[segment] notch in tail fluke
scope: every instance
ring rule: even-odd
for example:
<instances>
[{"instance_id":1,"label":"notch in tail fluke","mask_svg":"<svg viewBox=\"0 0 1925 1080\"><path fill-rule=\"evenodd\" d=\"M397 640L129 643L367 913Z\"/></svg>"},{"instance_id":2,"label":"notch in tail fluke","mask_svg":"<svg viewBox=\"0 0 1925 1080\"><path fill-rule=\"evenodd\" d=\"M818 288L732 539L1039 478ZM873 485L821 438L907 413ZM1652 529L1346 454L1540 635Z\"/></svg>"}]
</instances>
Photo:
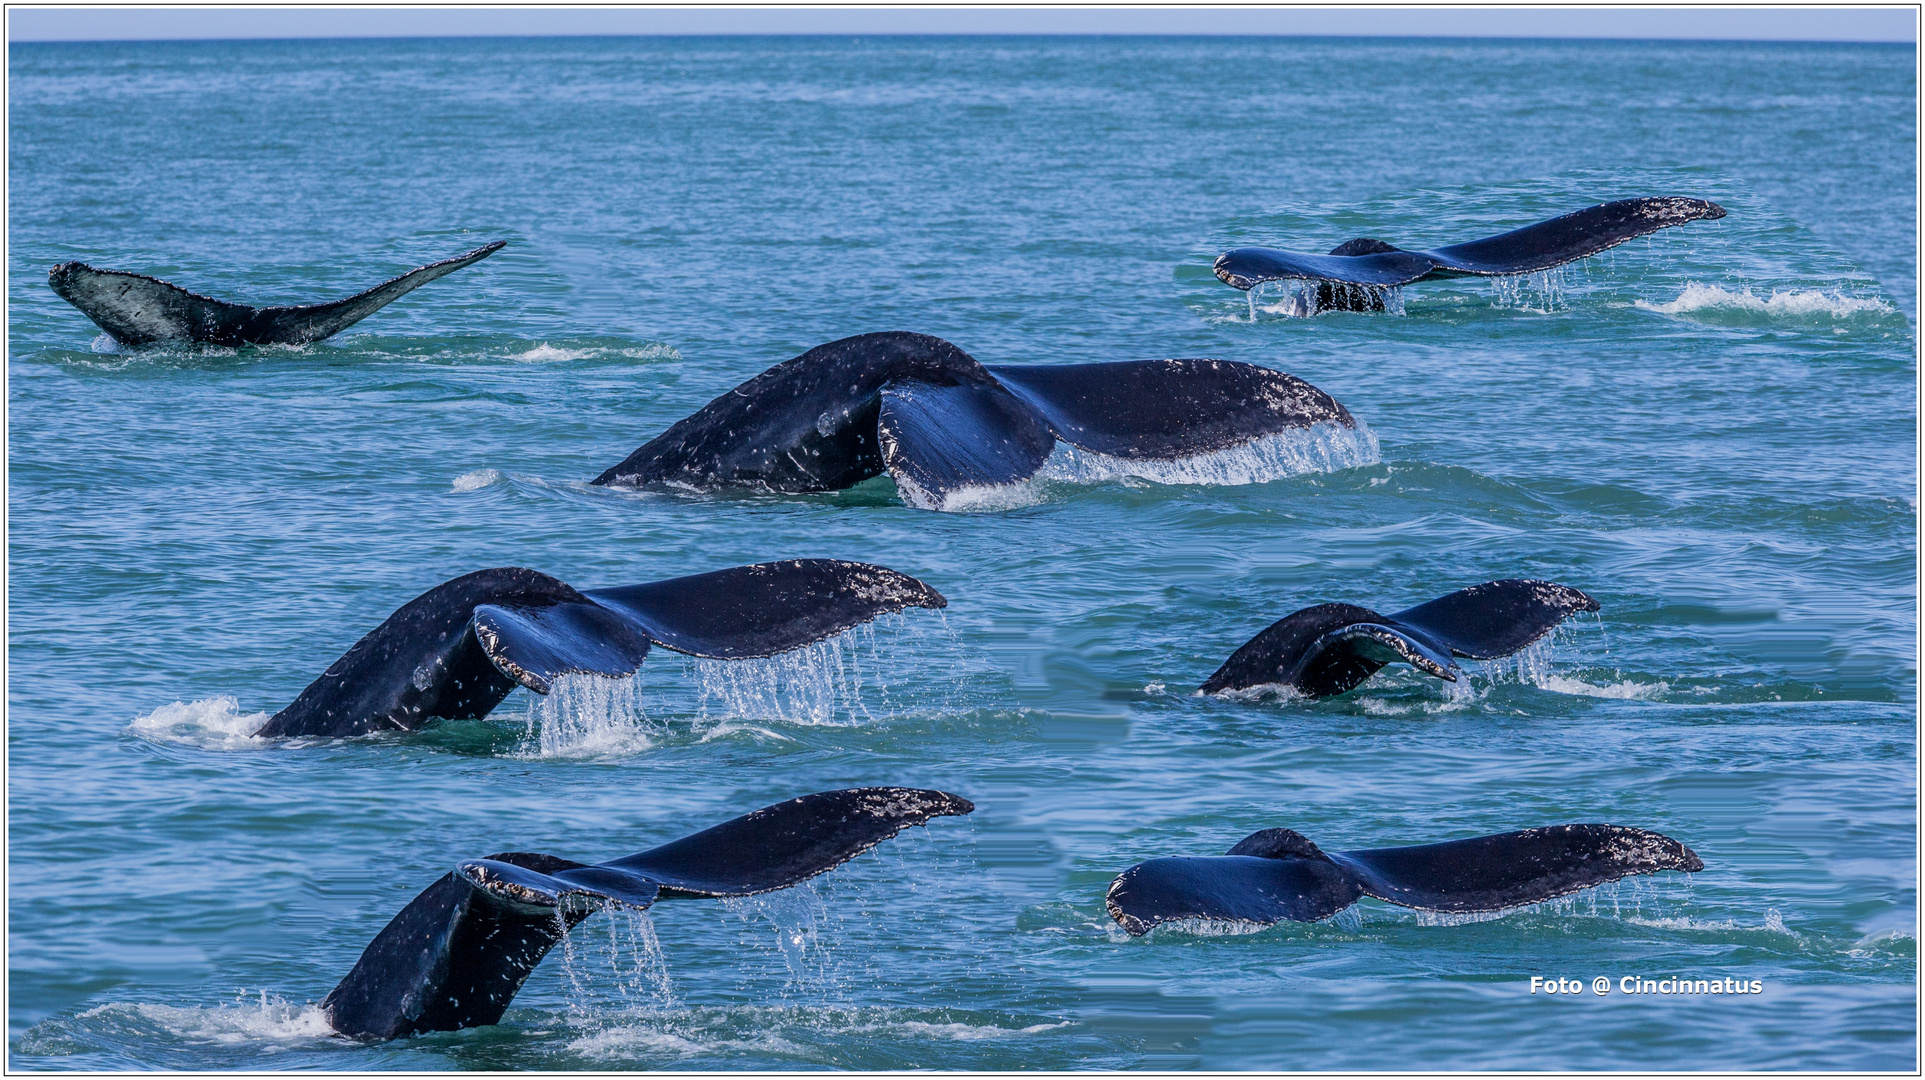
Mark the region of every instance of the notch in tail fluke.
<instances>
[{"instance_id":1,"label":"notch in tail fluke","mask_svg":"<svg viewBox=\"0 0 1925 1080\"><path fill-rule=\"evenodd\" d=\"M1368 301L1372 290L1405 285L1418 281L1467 276L1506 276L1547 270L1599 253L1634 238L1694 221L1722 219L1728 211L1710 200L1680 197L1645 197L1608 202L1491 237L1425 251L1404 250L1370 237L1348 241L1324 255L1265 247L1244 247L1222 253L1213 264L1217 278L1236 289L1247 290L1268 281L1293 279L1319 283L1319 308L1330 310L1382 310L1381 298L1373 307ZM1329 285L1360 286L1363 290L1330 289Z\"/></svg>"},{"instance_id":2,"label":"notch in tail fluke","mask_svg":"<svg viewBox=\"0 0 1925 1080\"><path fill-rule=\"evenodd\" d=\"M737 659L771 656L809 645L879 617L911 607L944 608L948 601L933 588L915 578L871 564L821 559L803 559L738 567L663 581L582 592L541 572L515 567L479 571L445 582L407 603L351 648L255 734L262 736L344 737L391 729L416 730L438 719L473 719L486 715L519 685L545 695L560 676L581 673L621 679L636 672L653 645L704 658Z\"/></svg>"},{"instance_id":3,"label":"notch in tail fluke","mask_svg":"<svg viewBox=\"0 0 1925 1080\"><path fill-rule=\"evenodd\" d=\"M351 297L323 304L255 307L212 299L148 276L123 271L101 270L76 261L58 265L49 272L50 287L121 344L135 346L174 341L222 346L307 344L337 334L420 286L482 260L505 246L506 241L497 241L468 252L414 269Z\"/></svg>"},{"instance_id":4,"label":"notch in tail fluke","mask_svg":"<svg viewBox=\"0 0 1925 1080\"><path fill-rule=\"evenodd\" d=\"M941 791L876 786L817 793L778 803L673 842L628 857L591 865L543 854L507 853L465 861L416 897L372 940L349 973L320 1004L334 1030L353 1039L377 1040L498 1023L528 975L569 928L606 906L643 910L659 900L747 896L793 886L845 863L903 830L941 816L967 815L975 808L968 799Z\"/></svg>"},{"instance_id":5,"label":"notch in tail fluke","mask_svg":"<svg viewBox=\"0 0 1925 1080\"><path fill-rule=\"evenodd\" d=\"M1280 921L1316 921L1330 917L1366 895L1414 909L1462 913L1499 911L1545 901L1631 876L1670 870L1702 871L1704 862L1685 844L1656 832L1608 824L1566 824L1419 846L1325 853L1303 836L1287 829L1265 829L1245 838L1223 856L1155 858L1132 866L1113 881L1105 901L1111 917L1131 935L1142 935L1162 922L1201 919L1270 925Z\"/></svg>"},{"instance_id":6,"label":"notch in tail fluke","mask_svg":"<svg viewBox=\"0 0 1925 1080\"><path fill-rule=\"evenodd\" d=\"M1334 696L1353 689L1389 663L1406 662L1438 678L1455 682L1459 670L1453 658L1494 659L1514 653L1541 639L1574 612L1600 610L1598 602L1576 588L1538 580L1508 579L1473 586L1388 616L1352 604L1332 603L1304 608L1277 621L1237 650L1200 688L1207 694L1277 687L1311 698Z\"/></svg>"}]
</instances>

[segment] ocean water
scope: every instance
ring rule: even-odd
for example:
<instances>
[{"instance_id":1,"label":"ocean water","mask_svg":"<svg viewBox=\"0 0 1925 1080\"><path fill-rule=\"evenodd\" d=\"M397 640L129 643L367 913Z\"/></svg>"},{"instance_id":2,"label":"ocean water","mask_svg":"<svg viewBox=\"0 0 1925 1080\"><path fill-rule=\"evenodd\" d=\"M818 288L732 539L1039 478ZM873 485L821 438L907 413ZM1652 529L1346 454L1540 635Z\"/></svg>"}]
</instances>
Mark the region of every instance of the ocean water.
<instances>
[{"instance_id":1,"label":"ocean water","mask_svg":"<svg viewBox=\"0 0 1925 1080\"><path fill-rule=\"evenodd\" d=\"M1206 1068L1213 1069L1913 1069L1917 1053L1916 138L1911 47L1373 40L794 38L13 45L9 75L8 1063L26 1069ZM584 483L729 386L823 341L885 328L940 334L989 364L1215 356L1288 370L1338 397L1376 438L1342 456L1289 448L1146 478L1072 459L1012 504L944 514L904 506L887 478L830 496L632 494ZM631 684L586 680L418 735L263 743L246 735L403 600L468 569L525 564L592 588L796 555L870 560L922 577L950 597L796 656L733 667L656 652ZM331 1037L314 1008L394 912L457 860L513 848L592 861L629 853L794 794L866 783L940 787L976 800L977 813L914 830L805 887L741 902L660 904L645 917L594 917L535 972L500 1026L366 1046ZM1575 820L1641 825L1684 840L1706 863L1485 920L1440 919L1369 900L1331 921L1263 929L1180 926L1128 941L1104 914L1109 880L1144 857L1218 853L1254 829L1285 825L1335 849L1419 843ZM1400 668L1322 703L1201 699L1193 689L1251 634L1303 605L1341 599L1389 610L1507 575L1578 585L1603 604L1521 659L1479 667L1460 691ZM1282 289L1249 299L1209 276L1213 254L1240 243L1326 248L1360 234L1420 248L1491 234L1613 197L1710 196L1731 214L1636 241L1550 277L1409 286L1398 314L1293 316ZM507 249L310 348L120 350L46 287L47 268L74 258L257 304L327 300L495 238ZM1755 997L1532 996L1530 976L1756 978Z\"/></svg>"}]
</instances>

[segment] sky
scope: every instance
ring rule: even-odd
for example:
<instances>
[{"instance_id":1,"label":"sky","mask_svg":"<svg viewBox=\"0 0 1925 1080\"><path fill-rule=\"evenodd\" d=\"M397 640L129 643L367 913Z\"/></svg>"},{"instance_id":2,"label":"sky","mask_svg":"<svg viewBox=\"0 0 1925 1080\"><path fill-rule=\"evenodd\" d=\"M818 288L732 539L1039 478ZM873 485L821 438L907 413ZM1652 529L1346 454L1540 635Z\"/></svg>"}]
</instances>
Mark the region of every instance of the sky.
<instances>
[{"instance_id":1,"label":"sky","mask_svg":"<svg viewBox=\"0 0 1925 1080\"><path fill-rule=\"evenodd\" d=\"M716 34L1195 34L1606 38L1916 42L1917 11L1914 7L1482 8L941 8L432 8L293 8L8 7L8 42L254 38Z\"/></svg>"}]
</instances>

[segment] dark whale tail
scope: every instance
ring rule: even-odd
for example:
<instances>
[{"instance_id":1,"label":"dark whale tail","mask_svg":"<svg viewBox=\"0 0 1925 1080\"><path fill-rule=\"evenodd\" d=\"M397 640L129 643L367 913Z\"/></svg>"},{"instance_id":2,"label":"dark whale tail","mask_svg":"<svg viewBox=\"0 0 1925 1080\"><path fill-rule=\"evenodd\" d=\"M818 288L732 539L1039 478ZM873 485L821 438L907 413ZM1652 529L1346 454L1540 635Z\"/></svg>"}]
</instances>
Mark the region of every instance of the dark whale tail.
<instances>
[{"instance_id":1,"label":"dark whale tail","mask_svg":"<svg viewBox=\"0 0 1925 1080\"><path fill-rule=\"evenodd\" d=\"M938 509L964 489L1016 483L1035 475L1059 439L1092 452L1132 459L1171 459L1209 453L1324 422L1355 429L1355 418L1329 395L1288 374L1234 362L1188 359L1019 367L986 367L948 341L916 333L871 333L828 343L769 369L679 422L592 481L599 485L696 488L753 487L787 493L841 490L888 470L909 502Z\"/></svg>"},{"instance_id":2,"label":"dark whale tail","mask_svg":"<svg viewBox=\"0 0 1925 1080\"><path fill-rule=\"evenodd\" d=\"M1605 824L1568 824L1420 846L1327 853L1291 829L1268 829L1250 835L1221 857L1162 857L1136 864L1114 879L1105 900L1112 918L1132 935L1143 935L1159 923L1185 919L1209 919L1263 924L1326 919L1366 895L1415 909L1464 913L1497 911L1544 901L1627 877L1667 870L1700 871L1704 864L1692 850L1670 837L1641 829Z\"/></svg>"},{"instance_id":3,"label":"dark whale tail","mask_svg":"<svg viewBox=\"0 0 1925 1080\"><path fill-rule=\"evenodd\" d=\"M647 908L660 899L743 897L792 886L839 866L907 828L939 816L971 814L971 801L941 791L879 787L823 792L785 801L636 855L591 865L543 854L506 853L464 862L416 897L371 942L349 973L320 1004L336 1032L369 1041L497 1023L524 981L566 930L604 907Z\"/></svg>"},{"instance_id":4,"label":"dark whale tail","mask_svg":"<svg viewBox=\"0 0 1925 1080\"><path fill-rule=\"evenodd\" d=\"M502 248L506 241L497 241L463 254L417 268L356 295L330 303L258 308L212 299L145 275L94 268L80 262L63 263L49 271L49 284L56 293L86 314L94 323L124 345L140 346L165 341L187 341L224 346L247 344L305 344L334 335L422 285L477 262Z\"/></svg>"},{"instance_id":5,"label":"dark whale tail","mask_svg":"<svg viewBox=\"0 0 1925 1080\"><path fill-rule=\"evenodd\" d=\"M1599 603L1578 589L1543 581L1509 579L1476 585L1388 616L1352 604L1332 603L1302 609L1273 624L1236 651L1200 688L1207 694L1276 686L1310 697L1334 696L1354 688L1388 663L1405 662L1441 679L1456 682L1457 667L1452 657L1491 659L1509 655L1537 641L1576 611L1599 611Z\"/></svg>"},{"instance_id":6,"label":"dark whale tail","mask_svg":"<svg viewBox=\"0 0 1925 1080\"><path fill-rule=\"evenodd\" d=\"M1707 200L1677 197L1653 197L1611 201L1495 236L1426 251L1406 251L1370 237L1349 241L1322 255L1262 247L1237 248L1218 256L1213 267L1218 279L1244 291L1269 280L1296 279L1333 285L1367 287L1355 295L1371 296L1368 290L1399 286L1422 280L1467 276L1505 276L1547 270L1606 250L1636 237L1697 220L1711 220L1727 216L1723 207ZM1323 290L1340 300L1346 295L1342 290Z\"/></svg>"},{"instance_id":7,"label":"dark whale tail","mask_svg":"<svg viewBox=\"0 0 1925 1080\"><path fill-rule=\"evenodd\" d=\"M448 581L403 606L358 642L255 734L262 736L348 736L389 729L414 730L435 720L483 717L519 685L543 695L565 673L625 677L636 672L653 644L702 658L743 659L788 652L906 607L943 608L947 599L924 582L882 567L834 560L810 559L746 566L652 583L580 592L555 578L522 567L482 570Z\"/></svg>"}]
</instances>

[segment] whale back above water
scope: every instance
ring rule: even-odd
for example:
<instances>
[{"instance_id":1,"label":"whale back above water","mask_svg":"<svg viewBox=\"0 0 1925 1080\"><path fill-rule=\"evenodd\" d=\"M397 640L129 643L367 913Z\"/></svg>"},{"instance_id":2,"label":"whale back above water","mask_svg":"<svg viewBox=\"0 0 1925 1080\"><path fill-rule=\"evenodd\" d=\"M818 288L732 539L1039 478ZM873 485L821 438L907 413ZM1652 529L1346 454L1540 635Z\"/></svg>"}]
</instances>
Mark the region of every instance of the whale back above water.
<instances>
[{"instance_id":1,"label":"whale back above water","mask_svg":"<svg viewBox=\"0 0 1925 1080\"><path fill-rule=\"evenodd\" d=\"M709 490L739 486L794 493L835 491L888 472L911 502L936 508L963 489L1017 483L1036 475L1059 440L1092 452L1130 459L1172 459L1210 453L1325 422L1352 429L1357 422L1337 400L1298 378L1263 367L1221 360L1183 359L987 368L949 341L914 333L884 331L829 342L759 374L665 431L592 481L595 485Z\"/></svg>"},{"instance_id":2,"label":"whale back above water","mask_svg":"<svg viewBox=\"0 0 1925 1080\"><path fill-rule=\"evenodd\" d=\"M651 583L582 592L539 571L512 567L477 571L441 584L404 605L352 647L254 734L261 736L345 737L385 730L416 730L436 720L484 717L519 685L544 695L563 674L589 674L618 679L634 674L654 645L697 657L729 660L771 656L811 644L888 613L914 606L941 609L948 601L922 581L883 567L835 560L807 559L750 565Z\"/></svg>"},{"instance_id":3,"label":"whale back above water","mask_svg":"<svg viewBox=\"0 0 1925 1080\"><path fill-rule=\"evenodd\" d=\"M1250 835L1221 856L1155 858L1134 865L1114 879L1105 899L1109 913L1130 935L1142 935L1164 921L1203 919L1267 925L1282 921L1315 921L1330 917L1366 895L1414 909L1460 913L1499 911L1555 898L1626 877L1668 870L1702 871L1703 861L1683 843L1653 831L1607 824L1567 824L1419 846L1325 853L1292 829L1266 829Z\"/></svg>"},{"instance_id":4,"label":"whale back above water","mask_svg":"<svg viewBox=\"0 0 1925 1080\"><path fill-rule=\"evenodd\" d=\"M1244 291L1268 281L1294 279L1319 283L1319 310L1383 310L1382 290L1419 281L1470 276L1508 276L1548 270L1598 253L1637 237L1698 220L1714 220L1727 216L1724 208L1708 200L1679 197L1647 197L1608 202L1491 237L1424 251L1402 250L1374 237L1351 240L1322 255L1265 247L1242 247L1220 254L1212 267L1218 279Z\"/></svg>"},{"instance_id":5,"label":"whale back above water","mask_svg":"<svg viewBox=\"0 0 1925 1080\"><path fill-rule=\"evenodd\" d=\"M1445 681L1457 682L1456 658L1495 659L1515 653L1543 637L1575 611L1599 611L1599 603L1576 588L1543 581L1508 579L1479 584L1387 616L1353 604L1327 603L1302 609L1277 621L1237 650L1200 688L1208 694L1277 687L1311 698L1333 696L1352 690L1387 664L1404 662Z\"/></svg>"},{"instance_id":6,"label":"whale back above water","mask_svg":"<svg viewBox=\"0 0 1925 1080\"><path fill-rule=\"evenodd\" d=\"M457 256L422 266L353 296L324 304L256 307L208 298L152 277L121 271L101 270L76 261L58 265L49 272L49 286L122 345L139 346L167 342L191 342L221 346L311 343L339 333L422 285L470 265L501 249L506 241L497 241Z\"/></svg>"},{"instance_id":7,"label":"whale back above water","mask_svg":"<svg viewBox=\"0 0 1925 1080\"><path fill-rule=\"evenodd\" d=\"M641 853L593 865L545 854L510 852L464 861L417 896L381 930L320 1007L337 1033L369 1041L498 1023L527 977L567 930L606 906L643 911L659 900L742 897L793 886L835 868L906 829L937 817L972 813L971 801L942 791L875 786L824 792L787 800Z\"/></svg>"}]
</instances>

